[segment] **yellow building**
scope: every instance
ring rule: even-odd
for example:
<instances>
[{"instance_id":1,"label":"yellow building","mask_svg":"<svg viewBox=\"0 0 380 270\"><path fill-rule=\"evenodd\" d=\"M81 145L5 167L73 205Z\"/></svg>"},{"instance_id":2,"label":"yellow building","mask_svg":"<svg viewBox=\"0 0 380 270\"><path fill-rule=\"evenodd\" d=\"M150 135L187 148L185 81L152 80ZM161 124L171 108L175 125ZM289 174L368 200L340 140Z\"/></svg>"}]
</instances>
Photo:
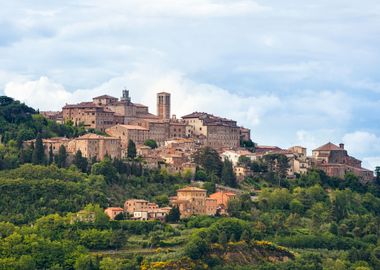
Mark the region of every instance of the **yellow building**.
<instances>
[{"instance_id":1,"label":"yellow building","mask_svg":"<svg viewBox=\"0 0 380 270\"><path fill-rule=\"evenodd\" d=\"M171 204L178 206L179 210L181 214L181 218L186 218L195 215L216 215L217 201L214 199L207 197L207 190L195 187L186 187L181 189L177 190L177 196L172 199Z\"/></svg>"}]
</instances>

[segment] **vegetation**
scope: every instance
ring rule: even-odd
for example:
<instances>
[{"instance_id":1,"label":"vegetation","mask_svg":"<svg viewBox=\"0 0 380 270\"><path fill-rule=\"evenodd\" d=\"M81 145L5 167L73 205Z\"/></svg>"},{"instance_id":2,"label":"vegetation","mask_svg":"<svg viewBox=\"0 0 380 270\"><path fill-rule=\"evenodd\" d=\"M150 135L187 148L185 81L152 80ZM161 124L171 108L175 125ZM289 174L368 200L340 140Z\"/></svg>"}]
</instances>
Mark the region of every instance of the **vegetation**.
<instances>
[{"instance_id":1,"label":"vegetation","mask_svg":"<svg viewBox=\"0 0 380 270\"><path fill-rule=\"evenodd\" d=\"M175 195L177 189L189 184L192 176L187 173L172 175L164 169L149 169L138 159L132 142L128 161L108 158L101 161L87 160L79 150L73 158L69 158L63 146L55 157L51 149L46 150L41 147L42 139L51 136L77 136L82 132L80 127L73 127L70 123L58 125L45 119L31 108L5 97L0 97L0 132L2 139L0 152L0 269L219 269L241 269L280 270L299 269L304 270L325 269L374 270L380 268L380 169L377 170L377 180L373 183L363 185L355 175L347 174L344 179L331 178L316 169L294 179L286 179L287 159L281 155L270 155L263 159L254 162L242 156L239 163L252 169L256 174L237 185L230 160L222 161L213 148L201 148L194 158L198 166L194 180L200 180L209 193L214 192L217 184L240 188L243 193L228 202L227 215L199 216L179 220L180 211L175 206L169 213L166 222L128 220L128 216L121 215L111 222L102 210L108 206L122 206L126 198L143 198L167 207L170 196ZM29 147L23 147L23 140L36 139Z\"/></svg>"}]
</instances>

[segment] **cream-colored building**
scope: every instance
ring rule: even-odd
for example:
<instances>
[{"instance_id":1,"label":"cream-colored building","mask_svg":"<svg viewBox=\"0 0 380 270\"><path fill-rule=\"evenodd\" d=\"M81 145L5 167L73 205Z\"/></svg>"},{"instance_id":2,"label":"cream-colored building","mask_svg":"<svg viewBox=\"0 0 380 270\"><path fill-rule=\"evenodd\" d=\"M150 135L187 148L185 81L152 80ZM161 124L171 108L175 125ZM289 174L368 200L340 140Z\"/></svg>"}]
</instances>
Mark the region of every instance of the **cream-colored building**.
<instances>
[{"instance_id":1,"label":"cream-colored building","mask_svg":"<svg viewBox=\"0 0 380 270\"><path fill-rule=\"evenodd\" d=\"M149 130L143 127L136 125L116 125L112 127L107 129L106 128L106 133L111 136L118 138L121 140L121 144L123 149L126 149L128 145L129 140L131 140L136 144L144 144L144 143L148 138L149 140Z\"/></svg>"},{"instance_id":2,"label":"cream-colored building","mask_svg":"<svg viewBox=\"0 0 380 270\"><path fill-rule=\"evenodd\" d=\"M208 146L212 147L216 149L227 148L238 148L240 145L240 127L238 127L236 121L231 120L215 116L207 113L199 112L195 112L193 113L182 117L187 123L187 124L193 128L187 130L189 137L196 137L205 138L204 143Z\"/></svg>"},{"instance_id":3,"label":"cream-colored building","mask_svg":"<svg viewBox=\"0 0 380 270\"><path fill-rule=\"evenodd\" d=\"M98 160L103 160L105 156L109 156L111 158L121 158L121 142L119 138L102 136L100 135L90 133L74 139L68 143L68 153L75 154L79 150L81 151L83 156L87 158L94 158L94 157Z\"/></svg>"}]
</instances>

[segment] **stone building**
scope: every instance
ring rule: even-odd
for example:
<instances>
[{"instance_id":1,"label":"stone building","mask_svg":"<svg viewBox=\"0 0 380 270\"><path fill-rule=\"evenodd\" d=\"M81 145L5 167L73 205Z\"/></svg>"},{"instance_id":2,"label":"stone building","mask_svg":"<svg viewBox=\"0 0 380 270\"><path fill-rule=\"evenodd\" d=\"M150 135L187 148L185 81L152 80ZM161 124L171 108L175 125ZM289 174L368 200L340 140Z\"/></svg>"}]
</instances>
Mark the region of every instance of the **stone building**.
<instances>
[{"instance_id":1,"label":"stone building","mask_svg":"<svg viewBox=\"0 0 380 270\"><path fill-rule=\"evenodd\" d=\"M106 133L111 136L114 137L119 138L121 141L121 148L126 149L128 145L129 140L131 140L136 144L144 144L145 141L150 138L149 135L149 130L146 128L140 126L134 125L116 125L112 127L107 129L106 128Z\"/></svg>"},{"instance_id":2,"label":"stone building","mask_svg":"<svg viewBox=\"0 0 380 270\"><path fill-rule=\"evenodd\" d=\"M155 203L150 203L149 201L138 199L130 199L125 202L124 207L124 211L128 213L128 214L132 216L132 219L139 220L154 220L152 219L164 220L166 215L170 213L171 207L167 207L159 208L157 204Z\"/></svg>"},{"instance_id":3,"label":"stone building","mask_svg":"<svg viewBox=\"0 0 380 270\"><path fill-rule=\"evenodd\" d=\"M215 215L216 211L216 200L207 197L207 192L205 189L201 189L196 187L186 187L181 189L177 190L177 196L172 198L171 204L178 206L179 210L181 214L181 218L189 217L195 215Z\"/></svg>"},{"instance_id":4,"label":"stone building","mask_svg":"<svg viewBox=\"0 0 380 270\"><path fill-rule=\"evenodd\" d=\"M124 212L124 209L119 207L109 207L104 210L106 211L104 211L107 216L112 220L114 220L117 215L119 215L119 214Z\"/></svg>"},{"instance_id":5,"label":"stone building","mask_svg":"<svg viewBox=\"0 0 380 270\"><path fill-rule=\"evenodd\" d=\"M82 122L87 129L93 128L102 131L116 124L127 124L131 121L137 119L152 119L150 120L158 119L158 117L150 113L147 106L131 102L128 90L123 90L122 95L120 99L107 95L104 95L93 98L93 102L82 102L78 104L68 104L63 107L63 120L67 122L69 120L78 125Z\"/></svg>"},{"instance_id":6,"label":"stone building","mask_svg":"<svg viewBox=\"0 0 380 270\"><path fill-rule=\"evenodd\" d=\"M237 196L235 193L231 192L222 191L218 191L210 195L209 197L215 200L216 200L217 208L220 212L220 214L225 214L227 209L228 209L228 203L231 199L235 199Z\"/></svg>"},{"instance_id":7,"label":"stone building","mask_svg":"<svg viewBox=\"0 0 380 270\"><path fill-rule=\"evenodd\" d=\"M62 137L52 137L54 138L42 139L45 153L45 156L49 157L50 148L51 148L54 155L58 154L60 146L62 145L65 146L66 150L68 149L68 145L70 141L70 139ZM30 147L33 142L34 145L36 141L34 138L33 140L29 140L24 142L23 145L27 147Z\"/></svg>"},{"instance_id":8,"label":"stone building","mask_svg":"<svg viewBox=\"0 0 380 270\"><path fill-rule=\"evenodd\" d=\"M170 93L162 92L161 92L157 94L157 114L159 119L164 120L169 120L171 115L170 112L171 103L170 98Z\"/></svg>"},{"instance_id":9,"label":"stone building","mask_svg":"<svg viewBox=\"0 0 380 270\"><path fill-rule=\"evenodd\" d=\"M182 117L187 123L187 124L193 128L187 130L189 131L188 137L196 137L205 138L204 143L208 146L212 147L216 149L227 148L238 148L240 145L240 127L238 127L236 121L231 120L215 116L207 113L201 112L195 112L188 115Z\"/></svg>"},{"instance_id":10,"label":"stone building","mask_svg":"<svg viewBox=\"0 0 380 270\"><path fill-rule=\"evenodd\" d=\"M348 155L347 151L344 148L344 144L341 144L338 146L330 142L312 151L312 156L313 166L326 172L327 175L334 177L344 178L345 174L349 172L353 173L357 176L364 182L368 182L374 180L374 172L361 167L361 161L353 157Z\"/></svg>"},{"instance_id":11,"label":"stone building","mask_svg":"<svg viewBox=\"0 0 380 270\"><path fill-rule=\"evenodd\" d=\"M120 148L121 141L119 138L111 137L107 137L95 134L90 133L74 139L68 143L68 153L75 154L79 150L81 151L83 156L87 158L95 158L98 160L103 160L106 155L112 158L121 158L121 146Z\"/></svg>"}]
</instances>

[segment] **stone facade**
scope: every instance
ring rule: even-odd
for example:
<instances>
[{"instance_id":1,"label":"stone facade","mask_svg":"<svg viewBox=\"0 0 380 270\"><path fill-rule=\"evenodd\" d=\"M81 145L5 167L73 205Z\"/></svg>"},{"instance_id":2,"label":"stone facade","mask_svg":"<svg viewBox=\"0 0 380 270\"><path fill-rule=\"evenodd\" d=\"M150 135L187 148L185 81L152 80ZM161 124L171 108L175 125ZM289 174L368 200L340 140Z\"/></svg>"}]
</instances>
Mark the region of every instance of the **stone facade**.
<instances>
[{"instance_id":1,"label":"stone facade","mask_svg":"<svg viewBox=\"0 0 380 270\"><path fill-rule=\"evenodd\" d=\"M87 158L95 158L98 160L103 160L106 155L112 158L121 158L121 141L119 138L111 137L107 137L94 134L87 134L72 140L68 144L68 152L74 154L79 150L81 151L83 156Z\"/></svg>"},{"instance_id":2,"label":"stone facade","mask_svg":"<svg viewBox=\"0 0 380 270\"><path fill-rule=\"evenodd\" d=\"M221 214L225 214L227 209L228 209L228 203L231 199L235 199L237 196L236 194L232 192L218 191L218 192L211 194L209 197L215 200L216 200L217 207L218 208Z\"/></svg>"},{"instance_id":3,"label":"stone facade","mask_svg":"<svg viewBox=\"0 0 380 270\"><path fill-rule=\"evenodd\" d=\"M157 114L159 119L166 120L170 119L170 110L171 104L170 97L170 93L162 92L157 94Z\"/></svg>"},{"instance_id":4,"label":"stone facade","mask_svg":"<svg viewBox=\"0 0 380 270\"><path fill-rule=\"evenodd\" d=\"M84 102L77 104L68 104L63 107L63 120L66 121L70 120L76 125L83 123L86 128L90 129L90 128L102 131L116 124L127 124L131 121L137 119L158 119L158 117L150 113L147 106L141 104L133 103L131 101L128 90L123 90L123 94L121 99L116 98L108 95L104 95L93 98L93 102Z\"/></svg>"},{"instance_id":5,"label":"stone facade","mask_svg":"<svg viewBox=\"0 0 380 270\"><path fill-rule=\"evenodd\" d=\"M149 140L149 130L143 127L135 125L116 125L112 127L107 129L106 128L106 133L121 140L121 145L123 149L126 149L128 145L129 140L132 140L134 143L139 144L144 144L144 143L148 138Z\"/></svg>"},{"instance_id":6,"label":"stone facade","mask_svg":"<svg viewBox=\"0 0 380 270\"><path fill-rule=\"evenodd\" d=\"M108 207L110 208L106 208L105 211L104 211L107 216L112 220L114 220L117 215L119 215L119 214L124 212L124 209L119 207Z\"/></svg>"},{"instance_id":7,"label":"stone facade","mask_svg":"<svg viewBox=\"0 0 380 270\"><path fill-rule=\"evenodd\" d=\"M52 148L52 151L54 155L58 154L60 146L63 145L65 146L66 150L68 150L68 145L70 141L70 139L62 137L53 137L55 138L43 139L42 141L44 146L45 156L47 157L49 156L50 148ZM23 142L24 146L30 147L32 143L35 144L35 139L31 140L30 140Z\"/></svg>"},{"instance_id":8,"label":"stone facade","mask_svg":"<svg viewBox=\"0 0 380 270\"><path fill-rule=\"evenodd\" d=\"M216 215L216 200L207 197L207 192L205 189L201 189L196 187L186 187L181 189L177 190L177 196L171 199L171 204L178 206L181 214L181 218L186 218L195 215Z\"/></svg>"},{"instance_id":9,"label":"stone facade","mask_svg":"<svg viewBox=\"0 0 380 270\"><path fill-rule=\"evenodd\" d=\"M312 151L313 166L326 172L327 175L334 177L344 178L345 174L349 172L353 173L357 176L364 182L373 181L374 177L373 171L371 171L361 167L361 161L353 157L349 156L347 152L344 148L344 144L340 144L339 146L332 144L330 142Z\"/></svg>"},{"instance_id":10,"label":"stone facade","mask_svg":"<svg viewBox=\"0 0 380 270\"><path fill-rule=\"evenodd\" d=\"M191 114L182 117L187 123L187 124L193 128L187 130L188 136L195 137L205 138L204 143L208 146L212 147L216 149L227 148L238 148L240 145L240 127L238 127L236 121L231 120L219 117L209 114L201 112L195 112Z\"/></svg>"}]
</instances>

